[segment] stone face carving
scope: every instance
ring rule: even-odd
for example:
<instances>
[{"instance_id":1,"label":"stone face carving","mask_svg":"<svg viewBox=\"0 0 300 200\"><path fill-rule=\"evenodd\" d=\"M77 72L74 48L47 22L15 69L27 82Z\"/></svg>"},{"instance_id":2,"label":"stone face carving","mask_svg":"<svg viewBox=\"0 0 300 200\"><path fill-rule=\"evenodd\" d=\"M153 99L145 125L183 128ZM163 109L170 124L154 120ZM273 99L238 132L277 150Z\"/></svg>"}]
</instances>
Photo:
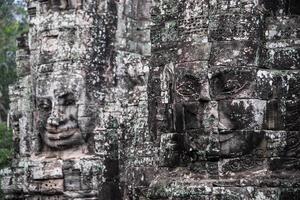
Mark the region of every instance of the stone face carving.
<instances>
[{"instance_id":1,"label":"stone face carving","mask_svg":"<svg viewBox=\"0 0 300 200\"><path fill-rule=\"evenodd\" d=\"M84 78L80 75L64 74L55 74L45 79L44 77L39 80L36 92L37 115L35 120L44 145L56 149L64 149L84 144L86 136L86 130L88 121L85 119L80 119L84 114L79 112L85 112L85 108L87 104L87 96L85 82Z\"/></svg>"},{"instance_id":2,"label":"stone face carving","mask_svg":"<svg viewBox=\"0 0 300 200\"><path fill-rule=\"evenodd\" d=\"M95 1L91 2L85 1L87 7L83 7L81 1L37 1L28 1L30 30L27 36L18 39L17 66L19 81L10 89L11 97L11 122L14 132L15 156L11 167L3 171L4 190L6 199L97 199L102 195L104 200L108 196L112 196L111 199L119 195L118 185L111 184L118 181L118 168L111 163L117 163L115 153L119 151L116 147L117 140L113 140L118 124L111 128L107 125L112 117L104 115L104 109L109 110L110 106L105 107L104 102L94 96L105 96L104 89L109 90L103 82L103 75L109 59L103 47L109 39L104 30L113 30L115 26L114 21L109 21L113 12L105 6ZM108 134L111 138L103 137ZM94 46L95 41L100 44ZM98 6L99 10L92 6ZM101 192L107 190L112 192Z\"/></svg>"},{"instance_id":3,"label":"stone face carving","mask_svg":"<svg viewBox=\"0 0 300 200\"><path fill-rule=\"evenodd\" d=\"M14 126L15 156L11 168L2 171L2 185L6 199L48 199L117 200L121 199L142 200L160 200L257 199L281 200L298 198L300 191L300 160L299 103L300 98L299 53L299 0L128 0L124 1L106 0L29 0L30 27L28 42L20 38L17 58L19 81L11 90L11 121Z\"/></svg>"},{"instance_id":4,"label":"stone face carving","mask_svg":"<svg viewBox=\"0 0 300 200\"><path fill-rule=\"evenodd\" d=\"M200 1L189 0L177 1L169 0L154 4L153 8L152 49L153 74L159 73L164 74L168 65L173 64L172 84L174 89L169 92L172 96L172 101L159 101L154 92L150 105L156 105L157 116L152 118L152 126L160 139L160 166L156 178L151 182L149 196L154 199L197 199L218 199L222 198L237 199L260 198L256 191L262 185L274 185L281 178L288 182L291 176L299 177L298 146L298 103L299 99L297 90L298 86L298 49L293 27L299 27L299 15L295 16L295 1L236 1L232 0ZM273 196L262 190L263 196L272 196L272 199L283 199L286 195L277 193L283 190L277 185ZM242 191L245 186L254 187L251 192ZM163 86L171 80L160 79ZM174 126L168 126L169 119L174 120ZM299 190L298 186L291 192L297 195ZM228 191L223 190L218 187L227 187ZM204 187L198 186L203 183Z\"/></svg>"}]
</instances>

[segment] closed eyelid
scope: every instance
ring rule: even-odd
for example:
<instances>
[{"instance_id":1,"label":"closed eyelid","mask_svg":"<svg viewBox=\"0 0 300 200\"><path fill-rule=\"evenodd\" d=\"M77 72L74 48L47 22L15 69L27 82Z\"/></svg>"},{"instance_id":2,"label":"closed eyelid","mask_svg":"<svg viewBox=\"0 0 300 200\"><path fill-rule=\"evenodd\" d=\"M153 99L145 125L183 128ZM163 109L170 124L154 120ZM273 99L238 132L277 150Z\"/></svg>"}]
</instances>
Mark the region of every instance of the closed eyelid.
<instances>
[{"instance_id":1,"label":"closed eyelid","mask_svg":"<svg viewBox=\"0 0 300 200\"><path fill-rule=\"evenodd\" d=\"M40 103L47 104L51 104L51 100L48 98L40 98L36 101L40 104Z\"/></svg>"},{"instance_id":2,"label":"closed eyelid","mask_svg":"<svg viewBox=\"0 0 300 200\"><path fill-rule=\"evenodd\" d=\"M37 100L37 107L40 109L49 111L47 110L51 109L52 105L52 103L50 99L45 98L41 98Z\"/></svg>"},{"instance_id":3,"label":"closed eyelid","mask_svg":"<svg viewBox=\"0 0 300 200\"><path fill-rule=\"evenodd\" d=\"M76 101L75 96L73 93L68 93L61 95L58 97L59 103L59 104L63 105L66 104L70 105L68 104L72 105L75 104Z\"/></svg>"},{"instance_id":4,"label":"closed eyelid","mask_svg":"<svg viewBox=\"0 0 300 200\"><path fill-rule=\"evenodd\" d=\"M64 99L71 98L75 98L75 95L71 92L67 92L69 93L66 93L58 95L58 99Z\"/></svg>"}]
</instances>

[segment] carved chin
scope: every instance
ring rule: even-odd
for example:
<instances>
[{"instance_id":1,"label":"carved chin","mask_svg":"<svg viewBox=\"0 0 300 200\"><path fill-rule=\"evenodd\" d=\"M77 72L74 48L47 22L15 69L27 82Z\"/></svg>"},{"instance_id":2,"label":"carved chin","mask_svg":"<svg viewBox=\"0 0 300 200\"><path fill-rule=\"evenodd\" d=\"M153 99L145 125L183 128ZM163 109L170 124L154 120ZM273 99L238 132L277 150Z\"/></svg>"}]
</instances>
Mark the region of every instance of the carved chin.
<instances>
[{"instance_id":1,"label":"carved chin","mask_svg":"<svg viewBox=\"0 0 300 200\"><path fill-rule=\"evenodd\" d=\"M71 147L79 145L83 143L83 140L81 132L79 129L70 129L70 130L58 133L51 133L46 131L46 132L43 137L43 140L46 145L52 148L57 149L64 149L71 148Z\"/></svg>"}]
</instances>

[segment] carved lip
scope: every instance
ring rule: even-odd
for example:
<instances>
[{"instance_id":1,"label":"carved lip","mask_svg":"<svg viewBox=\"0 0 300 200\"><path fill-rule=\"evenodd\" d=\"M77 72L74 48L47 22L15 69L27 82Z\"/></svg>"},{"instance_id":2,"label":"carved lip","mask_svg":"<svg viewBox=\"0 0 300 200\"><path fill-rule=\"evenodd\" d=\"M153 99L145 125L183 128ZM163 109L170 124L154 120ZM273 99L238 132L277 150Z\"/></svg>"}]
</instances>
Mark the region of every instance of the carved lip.
<instances>
[{"instance_id":1,"label":"carved lip","mask_svg":"<svg viewBox=\"0 0 300 200\"><path fill-rule=\"evenodd\" d=\"M71 137L78 132L79 132L79 129L77 128L71 128L67 129L60 129L56 131L51 130L47 130L46 134L49 140L62 140L67 139Z\"/></svg>"}]
</instances>

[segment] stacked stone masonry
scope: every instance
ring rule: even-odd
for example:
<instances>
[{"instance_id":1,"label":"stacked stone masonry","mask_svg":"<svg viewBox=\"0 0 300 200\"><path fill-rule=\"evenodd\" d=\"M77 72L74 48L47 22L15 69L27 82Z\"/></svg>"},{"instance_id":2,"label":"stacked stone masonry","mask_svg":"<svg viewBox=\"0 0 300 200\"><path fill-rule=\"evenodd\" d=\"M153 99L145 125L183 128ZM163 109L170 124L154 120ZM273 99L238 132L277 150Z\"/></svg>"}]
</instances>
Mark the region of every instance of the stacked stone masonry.
<instances>
[{"instance_id":1,"label":"stacked stone masonry","mask_svg":"<svg viewBox=\"0 0 300 200\"><path fill-rule=\"evenodd\" d=\"M11 167L1 171L2 187L6 199L51 200L57 199L92 200L152 200L234 200L300 200L300 9L299 0L29 0L28 7L30 29L28 33L18 39L17 66L19 81L10 88L10 123L14 131L14 157Z\"/></svg>"}]
</instances>

